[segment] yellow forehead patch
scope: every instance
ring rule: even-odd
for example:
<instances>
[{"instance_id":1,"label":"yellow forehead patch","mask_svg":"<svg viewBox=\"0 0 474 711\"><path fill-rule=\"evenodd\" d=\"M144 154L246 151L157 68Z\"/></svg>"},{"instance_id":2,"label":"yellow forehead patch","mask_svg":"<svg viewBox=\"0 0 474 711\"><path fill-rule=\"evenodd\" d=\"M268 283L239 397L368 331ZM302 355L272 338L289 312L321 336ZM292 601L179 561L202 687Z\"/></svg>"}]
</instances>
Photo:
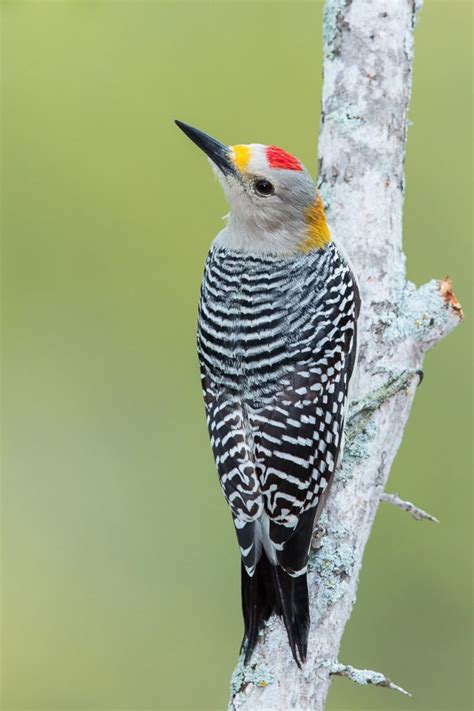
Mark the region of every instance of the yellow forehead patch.
<instances>
[{"instance_id":1,"label":"yellow forehead patch","mask_svg":"<svg viewBox=\"0 0 474 711\"><path fill-rule=\"evenodd\" d=\"M248 163L250 159L251 151L249 145L236 145L231 147L234 165L242 172L246 170Z\"/></svg>"},{"instance_id":2,"label":"yellow forehead patch","mask_svg":"<svg viewBox=\"0 0 474 711\"><path fill-rule=\"evenodd\" d=\"M331 239L329 229L326 220L323 202L319 193L312 205L308 208L306 216L308 225L307 238L305 242L301 247L301 252L308 252L317 248L323 248Z\"/></svg>"}]
</instances>

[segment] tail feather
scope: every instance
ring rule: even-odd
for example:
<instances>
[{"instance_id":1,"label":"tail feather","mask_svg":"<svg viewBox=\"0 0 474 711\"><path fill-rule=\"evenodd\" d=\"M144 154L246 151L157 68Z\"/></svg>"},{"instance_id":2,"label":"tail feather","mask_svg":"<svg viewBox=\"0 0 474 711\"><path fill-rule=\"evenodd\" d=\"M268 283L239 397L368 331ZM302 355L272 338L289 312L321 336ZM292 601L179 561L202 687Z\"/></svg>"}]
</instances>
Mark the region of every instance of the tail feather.
<instances>
[{"instance_id":1,"label":"tail feather","mask_svg":"<svg viewBox=\"0 0 474 711\"><path fill-rule=\"evenodd\" d=\"M242 605L245 633L242 645L245 649L244 664L248 663L257 642L259 632L262 628L265 622L273 613L273 602L274 594L270 568L272 567L263 554L252 577L248 575L243 564L241 568Z\"/></svg>"},{"instance_id":2,"label":"tail feather","mask_svg":"<svg viewBox=\"0 0 474 711\"><path fill-rule=\"evenodd\" d=\"M279 566L271 564L263 551L261 557L257 564L253 576L249 576L243 565L241 573L242 579L242 604L245 632L242 648L245 649L244 664L248 664L257 642L259 632L272 614L278 614L283 620L287 631L289 643L294 659L299 667L306 658L309 626L309 605L306 573L297 577L292 577Z\"/></svg>"},{"instance_id":3,"label":"tail feather","mask_svg":"<svg viewBox=\"0 0 474 711\"><path fill-rule=\"evenodd\" d=\"M307 575L305 572L302 576L295 578L289 578L293 583L294 606L295 614L295 639L301 661L304 662L306 659L310 623L308 590L307 581Z\"/></svg>"}]
</instances>

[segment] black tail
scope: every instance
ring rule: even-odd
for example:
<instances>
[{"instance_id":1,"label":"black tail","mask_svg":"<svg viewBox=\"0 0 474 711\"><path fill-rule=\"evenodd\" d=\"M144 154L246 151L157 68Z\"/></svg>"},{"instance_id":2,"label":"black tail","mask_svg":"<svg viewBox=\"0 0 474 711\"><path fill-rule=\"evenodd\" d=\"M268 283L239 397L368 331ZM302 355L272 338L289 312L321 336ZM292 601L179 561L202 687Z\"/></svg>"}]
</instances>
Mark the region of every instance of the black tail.
<instances>
[{"instance_id":1,"label":"black tail","mask_svg":"<svg viewBox=\"0 0 474 711\"><path fill-rule=\"evenodd\" d=\"M244 664L248 663L255 647L259 633L265 622L274 613L278 614L284 621L292 654L298 666L306 659L309 624L309 607L307 581L306 573L297 577L292 577L277 565L271 565L263 551L252 577L248 575L243 564L241 573L242 591L242 605L245 630L245 634L242 646L245 650Z\"/></svg>"}]
</instances>

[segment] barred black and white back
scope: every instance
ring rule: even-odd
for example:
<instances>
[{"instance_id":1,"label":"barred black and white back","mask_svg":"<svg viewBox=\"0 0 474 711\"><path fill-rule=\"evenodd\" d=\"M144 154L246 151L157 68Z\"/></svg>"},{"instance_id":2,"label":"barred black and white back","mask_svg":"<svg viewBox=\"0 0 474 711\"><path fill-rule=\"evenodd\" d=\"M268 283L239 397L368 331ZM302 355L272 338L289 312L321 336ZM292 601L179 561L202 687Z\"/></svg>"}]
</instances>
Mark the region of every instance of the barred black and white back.
<instances>
[{"instance_id":1,"label":"barred black and white back","mask_svg":"<svg viewBox=\"0 0 474 711\"><path fill-rule=\"evenodd\" d=\"M296 255L260 255L215 245L208 255L202 285L199 312L198 348L209 432L222 488L231 509L242 555L242 600L244 613L246 662L250 657L263 622L274 612L282 616L287 627L290 645L296 661L305 660L309 620L306 572L314 522L320 512L341 450L348 389L356 358L356 323L360 306L358 288L350 269L332 241L323 248Z\"/></svg>"}]
</instances>

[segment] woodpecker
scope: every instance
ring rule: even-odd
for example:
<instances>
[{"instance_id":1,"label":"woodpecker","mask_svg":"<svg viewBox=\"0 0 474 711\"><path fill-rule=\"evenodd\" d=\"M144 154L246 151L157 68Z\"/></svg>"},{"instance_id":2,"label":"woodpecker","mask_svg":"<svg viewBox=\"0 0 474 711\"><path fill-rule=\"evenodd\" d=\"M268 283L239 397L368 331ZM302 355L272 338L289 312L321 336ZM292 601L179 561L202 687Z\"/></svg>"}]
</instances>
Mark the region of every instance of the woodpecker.
<instances>
[{"instance_id":1,"label":"woodpecker","mask_svg":"<svg viewBox=\"0 0 474 711\"><path fill-rule=\"evenodd\" d=\"M248 664L265 621L275 613L283 619L294 661L300 666L306 660L309 626L307 569L313 529L326 500L343 444L343 429L350 381L355 368L360 298L356 280L347 261L331 239L322 202L310 175L299 160L277 146L257 144L227 146L190 125L176 120L178 127L207 155L231 206L226 225L214 240L206 260L198 312L198 351L208 430L222 490L231 511L241 553L241 589L244 624L243 657Z\"/></svg>"}]
</instances>

